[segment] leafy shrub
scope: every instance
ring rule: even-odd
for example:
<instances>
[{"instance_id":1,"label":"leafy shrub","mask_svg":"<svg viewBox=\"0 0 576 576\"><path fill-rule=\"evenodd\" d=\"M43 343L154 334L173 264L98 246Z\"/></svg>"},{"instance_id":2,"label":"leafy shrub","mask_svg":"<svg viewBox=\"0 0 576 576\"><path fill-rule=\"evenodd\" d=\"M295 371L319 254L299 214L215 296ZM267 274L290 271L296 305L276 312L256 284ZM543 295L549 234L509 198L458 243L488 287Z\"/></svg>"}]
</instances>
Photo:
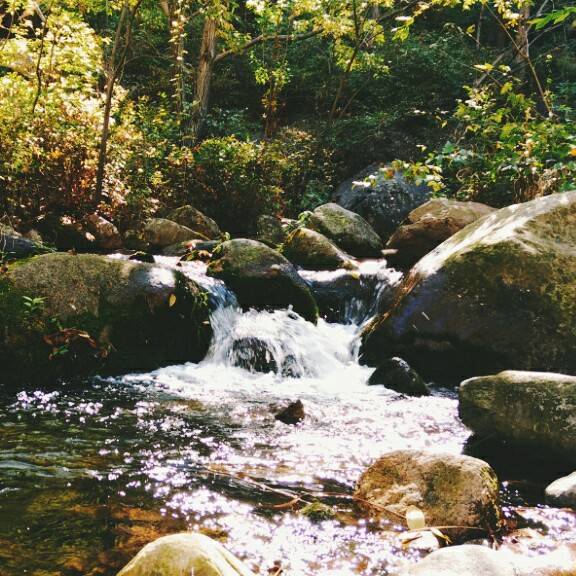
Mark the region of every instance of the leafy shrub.
<instances>
[{"instance_id":1,"label":"leafy shrub","mask_svg":"<svg viewBox=\"0 0 576 576\"><path fill-rule=\"evenodd\" d=\"M460 199L473 199L498 207L563 190L573 185L576 177L576 134L573 109L565 105L554 106L553 113L543 115L536 101L520 92L515 80L507 77L507 67L502 67L501 71L507 78L504 82L490 86L468 89L469 98L459 103L452 119L455 125L453 136L440 150L428 153L423 161L413 163L395 162L396 168L402 169L408 177L427 182L437 193L453 195ZM550 101L554 103L553 94L546 94Z\"/></svg>"},{"instance_id":2,"label":"leafy shrub","mask_svg":"<svg viewBox=\"0 0 576 576\"><path fill-rule=\"evenodd\" d=\"M329 177L331 168L329 156L318 150L314 138L304 131L286 128L275 140L260 142L241 140L234 136L206 139L195 150L190 202L216 220L222 228L233 234L254 234L257 218L263 214L292 216L300 212L303 206L324 202L330 192L326 182Z\"/></svg>"}]
</instances>

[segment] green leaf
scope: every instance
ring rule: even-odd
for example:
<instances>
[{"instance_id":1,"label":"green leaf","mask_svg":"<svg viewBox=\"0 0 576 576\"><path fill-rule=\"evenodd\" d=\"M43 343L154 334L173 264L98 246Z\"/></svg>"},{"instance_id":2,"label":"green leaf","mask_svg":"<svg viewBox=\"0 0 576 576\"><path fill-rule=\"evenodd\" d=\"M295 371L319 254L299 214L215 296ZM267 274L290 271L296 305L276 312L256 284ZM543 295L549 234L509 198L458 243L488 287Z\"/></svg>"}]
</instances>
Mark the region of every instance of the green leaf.
<instances>
[{"instance_id":1,"label":"green leaf","mask_svg":"<svg viewBox=\"0 0 576 576\"><path fill-rule=\"evenodd\" d=\"M445 154L451 154L455 149L454 145L449 141L447 141L444 146L442 150L442 153Z\"/></svg>"}]
</instances>

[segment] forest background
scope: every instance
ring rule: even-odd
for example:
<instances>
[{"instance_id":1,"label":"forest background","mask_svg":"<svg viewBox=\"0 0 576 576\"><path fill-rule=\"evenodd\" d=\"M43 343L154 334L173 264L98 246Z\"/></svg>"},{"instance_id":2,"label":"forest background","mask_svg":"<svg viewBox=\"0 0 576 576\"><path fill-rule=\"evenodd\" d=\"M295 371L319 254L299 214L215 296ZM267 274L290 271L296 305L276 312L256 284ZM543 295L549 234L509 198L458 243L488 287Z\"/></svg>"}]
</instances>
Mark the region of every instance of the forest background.
<instances>
[{"instance_id":1,"label":"forest background","mask_svg":"<svg viewBox=\"0 0 576 576\"><path fill-rule=\"evenodd\" d=\"M294 216L330 200L335 185L369 164L381 164L388 176L401 169L407 177L428 183L435 194L481 201L497 207L574 187L576 168L576 134L573 107L576 95L576 7L569 1L528 2L457 0L106 0L10 0L0 4L0 212L23 232L47 213L79 218L96 211L124 230L176 206L191 204L216 220L230 235L253 234L259 215Z\"/></svg>"}]
</instances>

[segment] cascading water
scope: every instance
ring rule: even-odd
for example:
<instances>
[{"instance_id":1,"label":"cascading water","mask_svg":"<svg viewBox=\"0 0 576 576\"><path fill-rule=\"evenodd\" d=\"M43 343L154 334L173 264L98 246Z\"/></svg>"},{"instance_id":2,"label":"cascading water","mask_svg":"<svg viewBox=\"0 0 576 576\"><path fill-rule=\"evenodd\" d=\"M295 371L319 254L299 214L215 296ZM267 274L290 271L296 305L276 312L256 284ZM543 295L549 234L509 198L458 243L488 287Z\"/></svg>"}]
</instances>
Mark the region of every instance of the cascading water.
<instances>
[{"instance_id":1,"label":"cascading water","mask_svg":"<svg viewBox=\"0 0 576 576\"><path fill-rule=\"evenodd\" d=\"M180 268L211 292L213 337L211 349L203 362L162 368L151 373L65 383L53 389L0 390L0 575L111 576L146 542L162 534L182 530L199 530L221 539L256 572L263 573L281 563L285 576L394 574L400 562L410 554L390 526L372 525L356 515L351 496L357 477L374 459L395 448L413 448L460 453L469 434L458 420L455 395L437 393L429 398L407 398L380 387L365 385L372 370L357 363L358 328L377 304L359 299L354 291L340 312L342 323L319 321L316 327L290 311L240 311L232 294L219 282L205 277L201 264L183 264ZM335 517L316 523L299 513L302 506L317 499L334 507ZM274 414L294 400L302 401L306 418L296 426L277 421ZM365 277L351 279L386 286L396 277L374 266ZM310 283L326 281L321 274L306 276ZM570 521L557 517L560 534Z\"/></svg>"}]
</instances>

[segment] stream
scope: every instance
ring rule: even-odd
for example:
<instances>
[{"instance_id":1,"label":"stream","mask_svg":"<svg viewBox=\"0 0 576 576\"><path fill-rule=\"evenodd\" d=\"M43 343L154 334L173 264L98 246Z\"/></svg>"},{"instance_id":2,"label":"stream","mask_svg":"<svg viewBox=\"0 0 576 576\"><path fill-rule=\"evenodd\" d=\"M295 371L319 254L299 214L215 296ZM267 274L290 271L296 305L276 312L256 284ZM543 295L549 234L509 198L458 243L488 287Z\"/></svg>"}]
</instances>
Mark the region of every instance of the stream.
<instances>
[{"instance_id":1,"label":"stream","mask_svg":"<svg viewBox=\"0 0 576 576\"><path fill-rule=\"evenodd\" d=\"M403 544L398 527L366 521L356 510L351 496L358 477L378 456L403 447L458 454L464 451L470 435L457 416L457 394L434 384L432 397L408 398L379 386L365 385L373 369L358 364L358 331L373 311L374 302L348 301L341 325L320 320L316 327L290 311L241 311L224 285L204 277L202 268L190 263L183 269L211 291L213 344L204 362L165 367L150 373L78 380L41 388L29 383L15 390L0 383L0 576L113 576L147 542L166 533L195 529L220 540L255 572L263 575L281 565L286 576L395 574L401 564L419 553ZM263 374L241 367L243 351L233 344L253 338L265 343L275 365L289 368ZM504 485L503 499L510 508L540 504L542 487L538 475L517 488L511 472ZM547 532L559 540L575 540L576 522L568 512L546 510ZM294 400L301 400L306 416L300 424L290 426L275 419L275 414ZM332 508L333 517L318 522L300 513L305 505L318 500ZM372 262L363 273L382 290L395 279ZM321 277L308 273L307 280Z\"/></svg>"}]
</instances>

